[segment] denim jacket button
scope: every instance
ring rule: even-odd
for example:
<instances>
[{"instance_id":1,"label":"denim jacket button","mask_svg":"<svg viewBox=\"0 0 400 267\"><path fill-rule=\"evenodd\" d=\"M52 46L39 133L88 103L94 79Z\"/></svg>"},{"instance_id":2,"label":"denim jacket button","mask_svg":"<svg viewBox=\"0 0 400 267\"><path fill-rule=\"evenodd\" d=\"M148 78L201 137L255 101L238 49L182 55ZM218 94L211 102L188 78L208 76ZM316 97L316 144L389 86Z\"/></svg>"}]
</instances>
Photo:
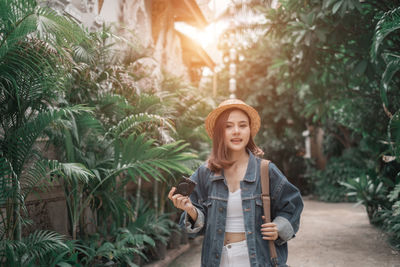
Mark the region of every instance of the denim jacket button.
<instances>
[{"instance_id":1,"label":"denim jacket button","mask_svg":"<svg viewBox=\"0 0 400 267\"><path fill-rule=\"evenodd\" d=\"M248 231L248 234L252 234L252 232L250 231Z\"/></svg>"},{"instance_id":2,"label":"denim jacket button","mask_svg":"<svg viewBox=\"0 0 400 267\"><path fill-rule=\"evenodd\" d=\"M219 254L217 253L215 257L218 259L219 258Z\"/></svg>"},{"instance_id":3,"label":"denim jacket button","mask_svg":"<svg viewBox=\"0 0 400 267\"><path fill-rule=\"evenodd\" d=\"M220 207L219 210L221 212L223 212L223 207Z\"/></svg>"},{"instance_id":4,"label":"denim jacket button","mask_svg":"<svg viewBox=\"0 0 400 267\"><path fill-rule=\"evenodd\" d=\"M221 234L223 232L222 229L218 229L218 233Z\"/></svg>"}]
</instances>

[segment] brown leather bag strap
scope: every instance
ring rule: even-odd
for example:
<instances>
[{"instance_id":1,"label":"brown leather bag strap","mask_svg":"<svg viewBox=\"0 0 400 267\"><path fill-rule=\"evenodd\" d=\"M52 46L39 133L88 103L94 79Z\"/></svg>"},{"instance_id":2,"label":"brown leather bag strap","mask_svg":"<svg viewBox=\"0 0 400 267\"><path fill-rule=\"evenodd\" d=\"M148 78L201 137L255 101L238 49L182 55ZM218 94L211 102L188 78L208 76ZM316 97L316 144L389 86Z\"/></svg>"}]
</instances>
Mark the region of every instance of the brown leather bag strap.
<instances>
[{"instance_id":1,"label":"brown leather bag strap","mask_svg":"<svg viewBox=\"0 0 400 267\"><path fill-rule=\"evenodd\" d=\"M270 182L269 175L269 160L263 160L262 159L260 168L262 193L261 197L263 204L264 214L265 218L264 222L267 223L271 222L271 203L269 185L270 185L269 180ZM269 242L269 246L271 259L273 266L278 266L277 255L275 246L274 241L270 240Z\"/></svg>"}]
</instances>

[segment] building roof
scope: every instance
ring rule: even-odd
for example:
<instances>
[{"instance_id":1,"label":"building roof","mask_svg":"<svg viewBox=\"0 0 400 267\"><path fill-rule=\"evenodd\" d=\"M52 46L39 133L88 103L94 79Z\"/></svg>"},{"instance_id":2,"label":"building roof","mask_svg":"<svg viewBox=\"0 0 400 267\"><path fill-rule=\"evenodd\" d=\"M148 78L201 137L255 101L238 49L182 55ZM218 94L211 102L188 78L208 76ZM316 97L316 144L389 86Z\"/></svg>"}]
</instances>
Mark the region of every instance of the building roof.
<instances>
[{"instance_id":1,"label":"building roof","mask_svg":"<svg viewBox=\"0 0 400 267\"><path fill-rule=\"evenodd\" d=\"M198 67L206 65L207 66L212 69L213 69L216 64L215 63L208 54L200 45L184 34L178 31L175 31L178 36L180 37L183 53L183 59L185 63L185 65L193 67Z\"/></svg>"},{"instance_id":2,"label":"building roof","mask_svg":"<svg viewBox=\"0 0 400 267\"><path fill-rule=\"evenodd\" d=\"M175 21L183 21L193 26L198 28L202 28L206 27L208 23L203 14L201 10L197 4L195 0L171 0L174 11Z\"/></svg>"}]
</instances>

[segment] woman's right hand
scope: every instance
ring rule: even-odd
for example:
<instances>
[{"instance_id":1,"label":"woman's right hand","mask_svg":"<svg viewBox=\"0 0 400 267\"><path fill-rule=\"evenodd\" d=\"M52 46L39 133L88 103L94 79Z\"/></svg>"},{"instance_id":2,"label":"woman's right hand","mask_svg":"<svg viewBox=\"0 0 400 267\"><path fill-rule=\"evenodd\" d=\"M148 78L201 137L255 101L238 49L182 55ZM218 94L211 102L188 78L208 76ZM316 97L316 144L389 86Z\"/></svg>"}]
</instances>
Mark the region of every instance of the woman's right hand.
<instances>
[{"instance_id":1,"label":"woman's right hand","mask_svg":"<svg viewBox=\"0 0 400 267\"><path fill-rule=\"evenodd\" d=\"M176 187L172 187L168 195L168 198L172 201L174 206L179 209L183 210L187 212L193 211L194 207L194 206L190 200L189 197L178 194L173 195L176 190Z\"/></svg>"}]
</instances>

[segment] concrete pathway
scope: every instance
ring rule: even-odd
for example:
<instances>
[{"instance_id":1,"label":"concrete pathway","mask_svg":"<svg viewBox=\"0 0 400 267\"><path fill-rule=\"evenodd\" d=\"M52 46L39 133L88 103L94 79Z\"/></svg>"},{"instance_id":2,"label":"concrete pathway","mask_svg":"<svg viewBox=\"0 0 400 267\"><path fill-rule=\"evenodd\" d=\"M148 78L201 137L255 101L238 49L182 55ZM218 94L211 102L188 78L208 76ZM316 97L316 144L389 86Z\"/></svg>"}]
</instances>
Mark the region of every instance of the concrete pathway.
<instances>
[{"instance_id":1,"label":"concrete pathway","mask_svg":"<svg viewBox=\"0 0 400 267\"><path fill-rule=\"evenodd\" d=\"M304 200L305 206L302 216L300 229L295 238L289 241L289 253L288 264L292 267L394 267L400 267L400 253L391 249L386 242L385 235L381 233L378 229L370 225L365 210L362 206L354 207L353 203L326 203L309 200ZM200 266L201 244L194 244L187 252L179 257L168 266L172 267L196 267Z\"/></svg>"}]
</instances>

